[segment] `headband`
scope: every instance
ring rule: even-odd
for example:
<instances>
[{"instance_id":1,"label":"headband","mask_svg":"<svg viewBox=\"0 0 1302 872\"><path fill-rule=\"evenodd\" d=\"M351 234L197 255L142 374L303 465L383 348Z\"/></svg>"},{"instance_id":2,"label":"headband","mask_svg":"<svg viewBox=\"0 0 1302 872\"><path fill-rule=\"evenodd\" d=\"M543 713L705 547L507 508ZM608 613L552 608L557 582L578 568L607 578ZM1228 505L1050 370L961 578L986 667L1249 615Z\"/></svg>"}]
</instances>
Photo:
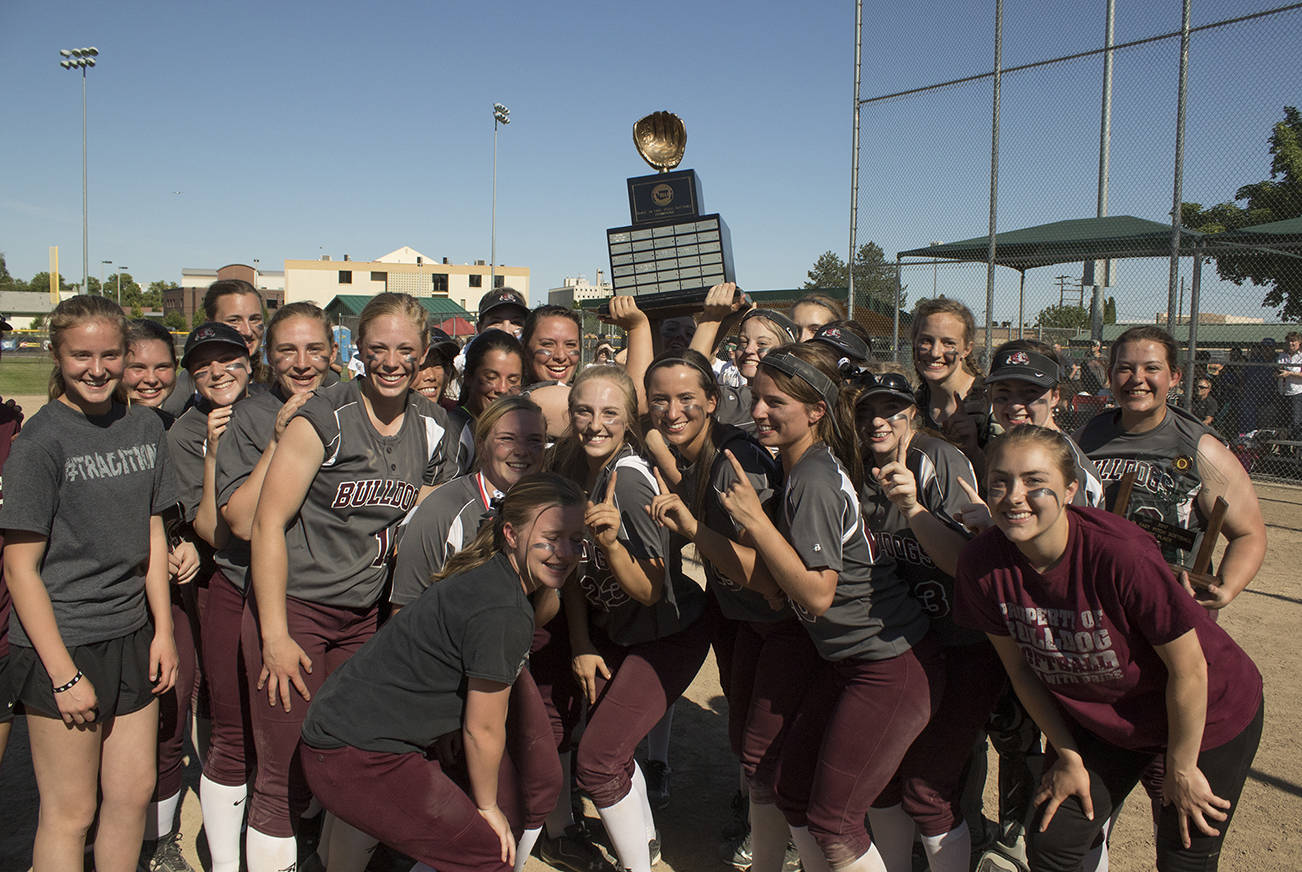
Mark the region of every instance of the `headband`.
<instances>
[{"instance_id":1,"label":"headband","mask_svg":"<svg viewBox=\"0 0 1302 872\"><path fill-rule=\"evenodd\" d=\"M820 394L827 404L829 413L834 411L839 392L837 385L827 376L815 367L791 353L783 350L774 350L760 360L760 366L766 366L803 381Z\"/></svg>"},{"instance_id":2,"label":"headband","mask_svg":"<svg viewBox=\"0 0 1302 872\"><path fill-rule=\"evenodd\" d=\"M691 368L703 377L706 384L712 384L717 385L717 380L713 372L699 363L680 356L666 356L655 359L647 370L644 380L648 382L650 375L655 369L667 366L682 365Z\"/></svg>"},{"instance_id":3,"label":"headband","mask_svg":"<svg viewBox=\"0 0 1302 872\"><path fill-rule=\"evenodd\" d=\"M796 323L782 313L769 309L755 308L746 313L740 323L742 324L754 317L762 317L771 322L781 330L788 337L791 342L800 342L801 329Z\"/></svg>"}]
</instances>

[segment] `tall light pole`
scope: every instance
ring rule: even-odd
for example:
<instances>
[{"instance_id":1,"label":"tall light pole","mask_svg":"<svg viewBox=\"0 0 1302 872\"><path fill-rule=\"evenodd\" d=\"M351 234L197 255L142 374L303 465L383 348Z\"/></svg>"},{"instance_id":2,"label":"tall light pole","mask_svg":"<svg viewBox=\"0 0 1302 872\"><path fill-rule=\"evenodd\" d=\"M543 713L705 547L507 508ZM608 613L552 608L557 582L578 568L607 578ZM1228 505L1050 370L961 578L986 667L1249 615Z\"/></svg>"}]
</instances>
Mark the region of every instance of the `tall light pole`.
<instances>
[{"instance_id":1,"label":"tall light pole","mask_svg":"<svg viewBox=\"0 0 1302 872\"><path fill-rule=\"evenodd\" d=\"M118 266L117 271L117 301L119 306L121 306L121 277L123 272L129 270L129 267L122 266Z\"/></svg>"},{"instance_id":2,"label":"tall light pole","mask_svg":"<svg viewBox=\"0 0 1302 872\"><path fill-rule=\"evenodd\" d=\"M936 259L933 255L933 298L938 297L938 264ZM943 241L930 241L930 245L934 247L943 244Z\"/></svg>"},{"instance_id":3,"label":"tall light pole","mask_svg":"<svg viewBox=\"0 0 1302 872\"><path fill-rule=\"evenodd\" d=\"M108 270L104 270L104 278L101 285L100 295L104 297L106 289ZM101 265L110 266L114 263L110 260L101 260Z\"/></svg>"},{"instance_id":4,"label":"tall light pole","mask_svg":"<svg viewBox=\"0 0 1302 872\"><path fill-rule=\"evenodd\" d=\"M498 126L509 124L510 110L504 105L500 103L493 103L494 126L493 145L493 168L490 243L490 286L487 292L491 293L495 288L495 219L496 185L497 137Z\"/></svg>"},{"instance_id":5,"label":"tall light pole","mask_svg":"<svg viewBox=\"0 0 1302 872\"><path fill-rule=\"evenodd\" d=\"M87 293L88 255L88 210L87 187L87 136L86 113L86 70L96 64L95 58L98 54L98 49L93 46L75 49L63 49L59 52L62 58L60 65L65 69L81 69L82 79L83 137L82 145L83 162L83 279L80 292Z\"/></svg>"}]
</instances>

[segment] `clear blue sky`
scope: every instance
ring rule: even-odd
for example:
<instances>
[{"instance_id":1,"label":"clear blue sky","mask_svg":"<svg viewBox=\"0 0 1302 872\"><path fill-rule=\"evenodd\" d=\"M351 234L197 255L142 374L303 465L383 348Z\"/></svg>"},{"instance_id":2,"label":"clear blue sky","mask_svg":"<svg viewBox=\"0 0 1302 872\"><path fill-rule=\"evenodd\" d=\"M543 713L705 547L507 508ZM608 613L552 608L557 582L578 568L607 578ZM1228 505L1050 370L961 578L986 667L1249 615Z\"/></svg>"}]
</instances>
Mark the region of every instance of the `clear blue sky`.
<instances>
[{"instance_id":1,"label":"clear blue sky","mask_svg":"<svg viewBox=\"0 0 1302 872\"><path fill-rule=\"evenodd\" d=\"M854 5L848 0L810 2L517 3L339 2L118 3L9 1L0 6L0 85L6 133L0 137L0 244L12 273L25 279L46 267L48 245L59 244L64 276L81 279L80 76L58 67L58 49L94 45L102 52L89 77L90 271L103 275L102 259L128 266L138 281L180 281L180 269L259 260L264 268L325 253L367 260L403 245L460 263L488 257L493 101L509 105L513 122L499 134L497 260L530 267L535 298L565 277L607 268L604 228L628 223L625 177L649 172L631 145L632 121L659 108L684 117L689 137L685 161L703 180L706 207L731 225L739 280L754 289L797 286L820 252L847 249ZM887 251L983 234L987 215L990 88L986 83L877 107L864 119L860 238L876 240ZM1203 100L1191 114L1185 199L1217 202L1267 172L1266 136L1285 103L1299 103L1298 14L1272 25L1234 28L1196 42L1190 94ZM1093 214L1098 135L1098 59L1052 72L1005 79L1000 229ZM988 70L992 60L993 2L866 3L863 97ZM1175 44L1118 57L1111 211L1161 220L1170 207L1175 85ZM1007 0L1003 62L1014 64L1096 46L1102 38L1103 0ZM1179 28L1179 0L1118 0L1118 41ZM1196 0L1195 24L1275 5L1261 0ZM941 271L941 292L979 295L985 278L979 269ZM1028 278L1042 296L1047 277ZM920 274L909 277L912 291L923 291Z\"/></svg>"}]
</instances>

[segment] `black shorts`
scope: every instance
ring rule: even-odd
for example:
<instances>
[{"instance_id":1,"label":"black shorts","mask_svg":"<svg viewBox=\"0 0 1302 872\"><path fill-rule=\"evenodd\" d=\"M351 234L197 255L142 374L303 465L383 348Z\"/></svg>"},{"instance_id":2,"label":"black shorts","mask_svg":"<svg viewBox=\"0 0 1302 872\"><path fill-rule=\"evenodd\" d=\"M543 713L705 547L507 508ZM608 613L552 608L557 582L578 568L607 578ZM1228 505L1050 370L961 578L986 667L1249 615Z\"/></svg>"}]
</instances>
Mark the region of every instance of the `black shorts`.
<instances>
[{"instance_id":1,"label":"black shorts","mask_svg":"<svg viewBox=\"0 0 1302 872\"><path fill-rule=\"evenodd\" d=\"M143 627L125 636L110 640L72 647L69 652L75 664L93 684L97 699L97 721L102 722L117 715L126 715L142 709L155 698L149 676L150 647L154 633L152 624L146 623ZM54 698L52 680L33 648L11 643L9 667L14 695L26 714L57 718L62 718Z\"/></svg>"},{"instance_id":2,"label":"black shorts","mask_svg":"<svg viewBox=\"0 0 1302 872\"><path fill-rule=\"evenodd\" d=\"M0 724L5 724L13 721L13 709L16 690L13 686L9 653L0 653Z\"/></svg>"}]
</instances>

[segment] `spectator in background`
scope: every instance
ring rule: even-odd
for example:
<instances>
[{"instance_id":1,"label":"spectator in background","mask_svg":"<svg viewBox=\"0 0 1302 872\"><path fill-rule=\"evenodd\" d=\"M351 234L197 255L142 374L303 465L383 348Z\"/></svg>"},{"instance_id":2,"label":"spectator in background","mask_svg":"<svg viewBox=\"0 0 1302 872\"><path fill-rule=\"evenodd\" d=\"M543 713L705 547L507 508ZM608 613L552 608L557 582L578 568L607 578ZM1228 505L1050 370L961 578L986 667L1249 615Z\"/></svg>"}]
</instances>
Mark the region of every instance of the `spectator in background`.
<instances>
[{"instance_id":1,"label":"spectator in background","mask_svg":"<svg viewBox=\"0 0 1302 872\"><path fill-rule=\"evenodd\" d=\"M1213 391L1220 407L1219 418L1220 428L1229 435L1235 435L1247 431L1240 424L1239 408L1246 356L1242 348L1234 347L1229 350L1227 359L1218 372L1212 377Z\"/></svg>"},{"instance_id":2,"label":"spectator in background","mask_svg":"<svg viewBox=\"0 0 1302 872\"><path fill-rule=\"evenodd\" d=\"M1276 355L1274 338L1266 337L1257 345L1249 349L1247 363L1244 369L1238 401L1240 432L1249 432L1273 426L1277 419L1274 399L1276 395L1274 386L1276 369L1273 365Z\"/></svg>"},{"instance_id":3,"label":"spectator in background","mask_svg":"<svg viewBox=\"0 0 1302 872\"><path fill-rule=\"evenodd\" d=\"M1276 361L1279 366L1277 373L1279 392L1284 398L1283 404L1287 409L1288 420L1290 427L1290 438L1296 440L1302 436L1302 333L1294 331L1287 334L1285 350L1278 355Z\"/></svg>"},{"instance_id":4,"label":"spectator in background","mask_svg":"<svg viewBox=\"0 0 1302 872\"><path fill-rule=\"evenodd\" d=\"M1103 351L1101 341L1093 340L1090 344L1089 352L1081 369L1081 385L1084 392L1097 396L1107 389L1107 365L1103 358Z\"/></svg>"},{"instance_id":5,"label":"spectator in background","mask_svg":"<svg viewBox=\"0 0 1302 872\"><path fill-rule=\"evenodd\" d=\"M1206 426L1213 427L1213 419L1217 416L1220 406L1217 400L1212 394L1212 383L1207 375L1199 375L1195 382L1192 410L1193 414Z\"/></svg>"}]
</instances>

